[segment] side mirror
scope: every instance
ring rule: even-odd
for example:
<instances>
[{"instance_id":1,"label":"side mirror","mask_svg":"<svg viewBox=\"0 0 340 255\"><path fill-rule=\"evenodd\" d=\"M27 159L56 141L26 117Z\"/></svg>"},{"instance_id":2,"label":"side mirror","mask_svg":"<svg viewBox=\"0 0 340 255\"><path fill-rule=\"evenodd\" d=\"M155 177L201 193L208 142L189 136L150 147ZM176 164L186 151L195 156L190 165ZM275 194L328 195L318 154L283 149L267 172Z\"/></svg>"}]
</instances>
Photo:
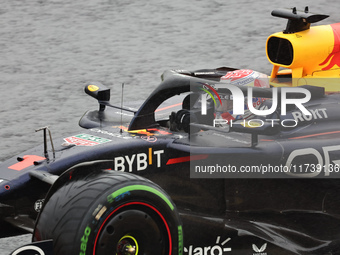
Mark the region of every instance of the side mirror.
<instances>
[{"instance_id":1,"label":"side mirror","mask_svg":"<svg viewBox=\"0 0 340 255\"><path fill-rule=\"evenodd\" d=\"M91 83L90 85L86 85L85 88L85 93L98 100L98 101L100 105L100 111L104 111L106 105L109 103L110 99L110 89L105 86L104 85L97 82L98 83Z\"/></svg>"}]
</instances>

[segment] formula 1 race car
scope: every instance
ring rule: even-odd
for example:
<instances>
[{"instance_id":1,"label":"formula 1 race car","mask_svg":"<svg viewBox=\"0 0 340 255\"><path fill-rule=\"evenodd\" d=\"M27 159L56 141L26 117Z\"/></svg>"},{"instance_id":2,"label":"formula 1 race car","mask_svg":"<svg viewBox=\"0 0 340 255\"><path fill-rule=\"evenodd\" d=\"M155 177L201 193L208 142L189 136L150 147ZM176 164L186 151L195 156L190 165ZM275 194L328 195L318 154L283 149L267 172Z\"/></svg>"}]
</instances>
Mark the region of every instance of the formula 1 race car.
<instances>
[{"instance_id":1,"label":"formula 1 race car","mask_svg":"<svg viewBox=\"0 0 340 255\"><path fill-rule=\"evenodd\" d=\"M339 51L340 24L309 27L328 16L309 13L307 7L304 11L278 10L271 12L275 16L288 19L287 30L271 35L267 41L267 57L274 66L270 77L251 70L228 68L206 69L194 71L178 70L166 71L162 76L162 82L138 109L124 106L115 106L110 103L110 89L98 83L86 85L85 92L99 102L99 110L87 111L78 123L83 129L77 133L53 140L48 127L41 129L45 144L2 162L0 174L0 201L1 237L30 232L33 236L33 242L16 250L11 254L165 254L212 255L235 254L338 254L340 249L340 115Z\"/></svg>"}]
</instances>

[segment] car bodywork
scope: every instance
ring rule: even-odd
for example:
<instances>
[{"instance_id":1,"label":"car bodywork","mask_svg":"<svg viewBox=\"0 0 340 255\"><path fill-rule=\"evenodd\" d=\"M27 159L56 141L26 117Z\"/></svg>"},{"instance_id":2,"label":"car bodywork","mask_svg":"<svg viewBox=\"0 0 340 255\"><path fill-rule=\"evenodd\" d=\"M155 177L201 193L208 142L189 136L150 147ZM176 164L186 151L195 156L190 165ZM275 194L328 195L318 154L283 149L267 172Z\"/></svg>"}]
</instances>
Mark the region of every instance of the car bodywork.
<instances>
[{"instance_id":1,"label":"car bodywork","mask_svg":"<svg viewBox=\"0 0 340 255\"><path fill-rule=\"evenodd\" d=\"M315 26L311 27L311 23L318 22L328 17L328 15L316 14L309 13L307 7L304 12L300 12L295 9L290 12L286 10L274 10L271 15L288 19L287 27L284 31L275 33L268 37L266 45L266 51L269 62L274 65L271 74L271 81L273 86L291 86L312 85L324 87L327 92L338 92L339 88L336 80L330 80L331 77L336 78L339 72L338 50L339 44L339 23ZM290 78L287 80L279 80L283 77Z\"/></svg>"},{"instance_id":2,"label":"car bodywork","mask_svg":"<svg viewBox=\"0 0 340 255\"><path fill-rule=\"evenodd\" d=\"M268 40L270 50L268 57L274 66L271 76L271 85L278 86L300 87L310 92L311 98L304 106L312 115L304 115L296 105L287 108L287 114L281 115L277 110L269 116L257 118L263 124L256 128L251 125L235 125L226 130L213 127L213 115L202 115L200 108L183 108L185 98L199 92L203 86L220 84L221 77L238 69L226 67L193 71L175 70L164 72L161 83L145 101L139 109L113 106L110 102L110 90L103 85L93 84L86 86L85 92L99 101L99 110L87 111L78 124L85 129L52 141L48 128L42 128L45 143L1 164L0 189L0 214L2 222L1 236L8 236L28 231L33 233L36 218L53 191L69 182L71 173L75 172L81 177L81 170L88 165L95 168L126 172L144 177L162 187L177 206L183 224L184 242L179 253L186 254L336 254L340 246L340 205L339 161L340 157L339 105L340 95L331 93L339 91L339 84L335 77L340 73L335 65L327 72L332 78L332 86L301 82L325 69L320 67L312 72L304 65L303 56L296 53L303 51L291 37L300 35L310 41L308 33L319 33L317 29L308 28L313 16L305 12L293 13L294 19L284 10L278 16L300 21L287 33L272 35ZM283 39L295 51L291 63L273 60L273 37ZM212 170L206 171L206 166L233 166L237 171L224 172L214 178ZM196 123L176 122L176 116L182 109L189 116L196 115ZM270 99L273 95L272 89L253 88L253 96ZM329 36L334 35L330 43L336 49L336 29L325 28ZM292 165L296 167L287 171L267 171L271 169L281 169ZM258 171L239 172L241 168L249 169L256 165ZM283 83L277 81L283 76L289 80ZM247 88L238 86L243 93L247 93ZM288 69L278 73L279 66ZM299 96L293 95L292 100L300 100ZM318 172L312 167L321 166ZM270 105L271 99L263 103ZM277 90L280 96L283 91Z\"/></svg>"}]
</instances>

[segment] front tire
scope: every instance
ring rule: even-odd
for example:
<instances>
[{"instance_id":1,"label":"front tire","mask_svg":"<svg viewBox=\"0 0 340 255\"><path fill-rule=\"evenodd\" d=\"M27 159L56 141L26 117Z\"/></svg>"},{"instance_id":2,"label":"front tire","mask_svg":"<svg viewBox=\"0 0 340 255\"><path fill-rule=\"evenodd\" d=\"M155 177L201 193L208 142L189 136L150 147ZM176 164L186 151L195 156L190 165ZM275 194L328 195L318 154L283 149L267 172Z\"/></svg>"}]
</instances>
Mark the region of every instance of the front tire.
<instances>
[{"instance_id":1,"label":"front tire","mask_svg":"<svg viewBox=\"0 0 340 255\"><path fill-rule=\"evenodd\" d=\"M61 186L49 197L38 219L34 235L34 241L53 239L54 243L54 254L63 254L98 255L111 254L118 255L133 254L140 255L144 254L167 255L182 254L182 228L176 207L169 197L159 186L144 178L123 172L103 171L90 172L85 178L73 174L71 180Z\"/></svg>"}]
</instances>

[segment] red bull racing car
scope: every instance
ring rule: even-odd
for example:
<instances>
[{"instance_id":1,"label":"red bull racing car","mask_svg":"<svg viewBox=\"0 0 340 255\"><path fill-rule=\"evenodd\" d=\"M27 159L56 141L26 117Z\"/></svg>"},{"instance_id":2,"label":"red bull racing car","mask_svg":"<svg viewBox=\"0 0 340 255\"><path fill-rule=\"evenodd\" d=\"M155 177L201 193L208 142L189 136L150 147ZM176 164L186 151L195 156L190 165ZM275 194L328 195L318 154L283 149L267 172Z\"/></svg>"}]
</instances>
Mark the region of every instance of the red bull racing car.
<instances>
[{"instance_id":1,"label":"red bull racing car","mask_svg":"<svg viewBox=\"0 0 340 255\"><path fill-rule=\"evenodd\" d=\"M27 233L33 233L32 243L17 249L11 254L97 254L165 254L208 255L241 254L265 255L276 254L340 254L340 106L340 64L340 24L309 26L328 16L310 13L307 8L303 11L293 10L275 10L271 14L288 20L286 30L269 36L266 46L268 59L274 65L270 77L251 70L228 68L206 69L194 71L178 70L166 71L162 76L162 82L138 109L112 105L110 101L110 90L101 84L90 84L85 87L85 92L99 101L99 110L87 111L80 121L81 131L54 140L48 127L41 128L45 144L25 152L2 163L0 173L0 233L2 237Z\"/></svg>"}]
</instances>

